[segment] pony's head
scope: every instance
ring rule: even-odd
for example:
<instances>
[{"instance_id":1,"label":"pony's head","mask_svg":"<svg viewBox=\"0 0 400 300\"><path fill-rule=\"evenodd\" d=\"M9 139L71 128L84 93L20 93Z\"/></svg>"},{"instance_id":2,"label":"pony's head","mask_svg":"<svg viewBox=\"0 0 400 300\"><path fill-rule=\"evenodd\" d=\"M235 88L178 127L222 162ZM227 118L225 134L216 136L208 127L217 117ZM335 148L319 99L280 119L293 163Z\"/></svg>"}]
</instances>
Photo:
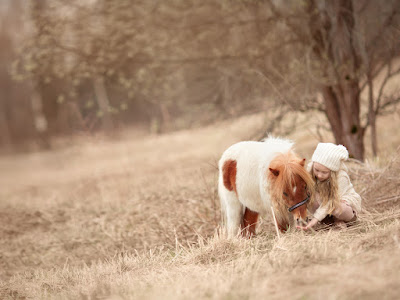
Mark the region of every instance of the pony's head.
<instances>
[{"instance_id":1,"label":"pony's head","mask_svg":"<svg viewBox=\"0 0 400 300\"><path fill-rule=\"evenodd\" d=\"M307 203L310 198L314 184L311 176L304 167L305 163L305 159L300 159L294 152L290 151L289 152L277 155L271 162L269 166L268 177L269 183L269 191L271 195L273 205L277 210L277 218L281 220L281 222L289 224L289 211L293 216L297 223L299 223L306 221L307 213Z\"/></svg>"}]
</instances>

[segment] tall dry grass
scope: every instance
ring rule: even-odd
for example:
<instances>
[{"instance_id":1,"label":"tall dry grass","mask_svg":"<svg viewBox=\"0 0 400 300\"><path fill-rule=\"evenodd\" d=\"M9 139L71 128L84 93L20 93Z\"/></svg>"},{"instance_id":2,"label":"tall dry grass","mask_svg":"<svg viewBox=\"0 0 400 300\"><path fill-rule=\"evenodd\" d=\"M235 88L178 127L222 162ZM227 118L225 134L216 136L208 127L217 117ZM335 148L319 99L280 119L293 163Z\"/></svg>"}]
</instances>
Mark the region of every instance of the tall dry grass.
<instances>
[{"instance_id":1,"label":"tall dry grass","mask_svg":"<svg viewBox=\"0 0 400 300\"><path fill-rule=\"evenodd\" d=\"M0 158L1 175L0 211L0 299L228 299L257 298L280 299L284 298L305 299L396 299L400 289L400 238L399 179L397 175L400 169L399 149L392 150L391 155L384 158L369 160L364 164L349 163L353 183L364 199L364 210L358 222L344 231L328 228L313 233L291 232L277 239L269 215L262 219L257 237L253 239L228 239L217 230L220 220L218 199L216 193L217 174L216 163L222 151L234 142L248 138L263 126L263 115L256 115L203 128L160 136L142 136L135 138L130 131L117 140L87 139L51 152ZM293 134L299 153L309 158L318 140L300 130Z\"/></svg>"}]
</instances>

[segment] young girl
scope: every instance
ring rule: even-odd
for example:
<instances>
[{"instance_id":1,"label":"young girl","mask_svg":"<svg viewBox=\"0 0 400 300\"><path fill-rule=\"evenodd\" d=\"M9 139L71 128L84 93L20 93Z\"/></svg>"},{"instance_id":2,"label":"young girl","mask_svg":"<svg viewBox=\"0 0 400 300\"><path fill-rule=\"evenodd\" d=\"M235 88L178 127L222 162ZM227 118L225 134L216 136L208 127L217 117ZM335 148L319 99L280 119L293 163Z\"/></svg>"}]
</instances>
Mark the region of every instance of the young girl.
<instances>
[{"instance_id":1,"label":"young girl","mask_svg":"<svg viewBox=\"0 0 400 300\"><path fill-rule=\"evenodd\" d=\"M311 228L319 222L323 220L328 214L333 216L336 224L342 227L346 227L345 223L355 220L358 214L361 210L361 197L354 189L347 172L347 168L343 162L347 160L349 156L347 149L342 145L337 145L330 143L319 143L313 155L309 166L309 170L315 182L315 196L314 201L309 209L313 215L312 219L305 227L299 226L298 227L306 230Z\"/></svg>"}]
</instances>

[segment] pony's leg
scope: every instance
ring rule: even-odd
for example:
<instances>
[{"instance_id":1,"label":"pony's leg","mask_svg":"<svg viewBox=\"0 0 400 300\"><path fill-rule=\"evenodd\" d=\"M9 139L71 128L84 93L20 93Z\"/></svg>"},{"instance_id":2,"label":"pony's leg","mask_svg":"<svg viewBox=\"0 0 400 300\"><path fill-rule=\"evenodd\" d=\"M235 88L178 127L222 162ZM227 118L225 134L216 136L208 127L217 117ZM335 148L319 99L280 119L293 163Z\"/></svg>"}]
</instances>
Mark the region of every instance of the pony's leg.
<instances>
[{"instance_id":1,"label":"pony's leg","mask_svg":"<svg viewBox=\"0 0 400 300\"><path fill-rule=\"evenodd\" d=\"M225 190L221 196L225 210L226 216L226 224L229 238L230 237L236 236L239 232L243 214L243 206L238 199L235 193Z\"/></svg>"},{"instance_id":2,"label":"pony's leg","mask_svg":"<svg viewBox=\"0 0 400 300\"><path fill-rule=\"evenodd\" d=\"M240 230L243 212L243 210L242 206L238 200L237 203L232 204L232 202L227 208L227 223L228 235L231 237L236 236Z\"/></svg>"},{"instance_id":3,"label":"pony's leg","mask_svg":"<svg viewBox=\"0 0 400 300\"><path fill-rule=\"evenodd\" d=\"M245 210L243 218L243 222L242 235L251 238L255 233L257 223L259 214L258 213L253 211L246 207Z\"/></svg>"},{"instance_id":4,"label":"pony's leg","mask_svg":"<svg viewBox=\"0 0 400 300\"><path fill-rule=\"evenodd\" d=\"M286 223L278 223L277 225L279 230L283 233L287 232L288 228L288 224Z\"/></svg>"}]
</instances>

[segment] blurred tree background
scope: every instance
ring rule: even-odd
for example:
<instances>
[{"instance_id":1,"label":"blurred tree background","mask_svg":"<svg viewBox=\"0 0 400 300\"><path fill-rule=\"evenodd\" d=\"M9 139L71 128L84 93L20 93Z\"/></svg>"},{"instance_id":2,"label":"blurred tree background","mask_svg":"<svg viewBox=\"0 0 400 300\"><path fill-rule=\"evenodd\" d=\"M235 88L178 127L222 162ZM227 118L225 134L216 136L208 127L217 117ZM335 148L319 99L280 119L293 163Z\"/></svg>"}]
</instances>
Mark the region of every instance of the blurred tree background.
<instances>
[{"instance_id":1,"label":"blurred tree background","mask_svg":"<svg viewBox=\"0 0 400 300\"><path fill-rule=\"evenodd\" d=\"M52 137L98 131L114 132L118 128L136 125L145 125L151 133L158 133L206 124L217 120L267 110L271 116L265 128L270 130L289 111L321 111L326 117L327 123L337 142L346 145L353 156L360 159L364 158L364 139L366 128L371 127L373 153L377 154L376 117L393 112L399 103L400 95L399 90L387 89L388 85L400 72L400 65L397 60L400 53L400 2L393 0L332 1L302 0L283 1L277 0L168 0L164 1L152 0L68 0L2 0L0 6L1 19L0 40L1 45L0 86L0 145L5 149L21 149L33 141L41 147L50 147Z\"/></svg>"}]
</instances>

